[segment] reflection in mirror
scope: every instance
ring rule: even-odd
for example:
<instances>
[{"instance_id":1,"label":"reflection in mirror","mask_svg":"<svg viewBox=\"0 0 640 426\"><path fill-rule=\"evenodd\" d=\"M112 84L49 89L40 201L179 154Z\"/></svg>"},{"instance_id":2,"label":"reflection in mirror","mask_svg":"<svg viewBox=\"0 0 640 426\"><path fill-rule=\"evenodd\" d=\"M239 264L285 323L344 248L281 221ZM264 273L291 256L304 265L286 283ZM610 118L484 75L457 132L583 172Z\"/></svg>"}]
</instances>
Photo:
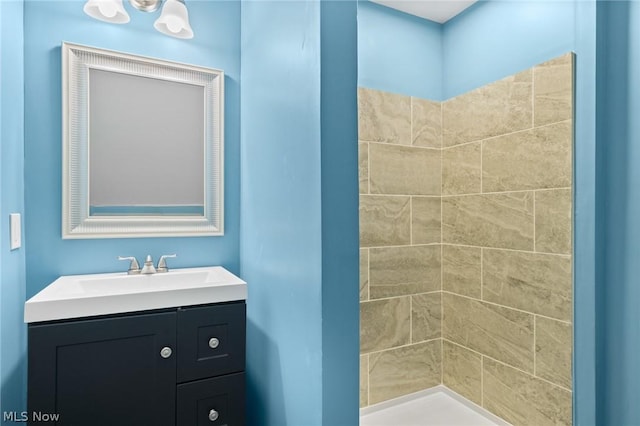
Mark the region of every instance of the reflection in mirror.
<instances>
[{"instance_id":1,"label":"reflection in mirror","mask_svg":"<svg viewBox=\"0 0 640 426\"><path fill-rule=\"evenodd\" d=\"M91 96L89 102L90 118L89 129L89 194L90 216L105 215L204 215L204 115L191 113L201 108L204 91L201 86L137 76L96 69L90 69L89 74ZM131 92L141 96L130 97Z\"/></svg>"},{"instance_id":2,"label":"reflection in mirror","mask_svg":"<svg viewBox=\"0 0 640 426\"><path fill-rule=\"evenodd\" d=\"M223 235L223 71L63 43L63 134L63 238L88 238Z\"/></svg>"}]
</instances>

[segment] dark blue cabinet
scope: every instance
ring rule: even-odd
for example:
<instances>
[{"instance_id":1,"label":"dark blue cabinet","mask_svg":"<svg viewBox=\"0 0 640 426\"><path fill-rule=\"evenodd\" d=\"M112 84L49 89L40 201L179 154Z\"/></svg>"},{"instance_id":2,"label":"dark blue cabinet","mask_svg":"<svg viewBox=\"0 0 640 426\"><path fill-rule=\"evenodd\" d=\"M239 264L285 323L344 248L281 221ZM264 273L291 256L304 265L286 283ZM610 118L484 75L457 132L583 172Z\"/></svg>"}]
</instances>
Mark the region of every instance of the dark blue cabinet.
<instances>
[{"instance_id":1,"label":"dark blue cabinet","mask_svg":"<svg viewBox=\"0 0 640 426\"><path fill-rule=\"evenodd\" d=\"M28 412L59 413L58 425L119 425L151 426L174 425L189 426L200 425L244 426L245 377L245 302L225 303L138 313L29 324L29 339Z\"/></svg>"}]
</instances>

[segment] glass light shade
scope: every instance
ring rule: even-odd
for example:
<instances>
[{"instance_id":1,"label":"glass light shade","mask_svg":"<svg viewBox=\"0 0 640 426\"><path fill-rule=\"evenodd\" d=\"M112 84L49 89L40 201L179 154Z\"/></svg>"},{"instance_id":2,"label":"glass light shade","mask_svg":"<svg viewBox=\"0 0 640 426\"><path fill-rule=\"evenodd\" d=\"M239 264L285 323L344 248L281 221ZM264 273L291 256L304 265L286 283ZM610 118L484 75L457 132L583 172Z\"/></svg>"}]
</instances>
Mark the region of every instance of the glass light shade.
<instances>
[{"instance_id":1,"label":"glass light shade","mask_svg":"<svg viewBox=\"0 0 640 426\"><path fill-rule=\"evenodd\" d=\"M188 11L183 1L177 0L166 0L162 10L161 16L155 21L154 26L158 31L170 36L179 38L188 39L193 38L194 34L189 22Z\"/></svg>"},{"instance_id":2,"label":"glass light shade","mask_svg":"<svg viewBox=\"0 0 640 426\"><path fill-rule=\"evenodd\" d=\"M122 0L88 0L85 4L83 10L85 13L93 18L103 21L111 23L124 24L129 22L130 18L123 6Z\"/></svg>"}]
</instances>

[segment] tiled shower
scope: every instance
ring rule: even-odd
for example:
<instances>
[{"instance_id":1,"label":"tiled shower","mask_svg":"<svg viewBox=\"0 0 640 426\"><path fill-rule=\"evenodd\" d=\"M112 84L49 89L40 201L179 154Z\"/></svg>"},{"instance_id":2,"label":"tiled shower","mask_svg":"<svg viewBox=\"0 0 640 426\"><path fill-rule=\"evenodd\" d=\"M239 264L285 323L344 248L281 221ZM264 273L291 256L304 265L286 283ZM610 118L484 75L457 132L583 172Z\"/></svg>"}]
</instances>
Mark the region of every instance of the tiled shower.
<instances>
[{"instance_id":1,"label":"tiled shower","mask_svg":"<svg viewBox=\"0 0 640 426\"><path fill-rule=\"evenodd\" d=\"M360 406L364 407L441 384L515 425L571 424L572 269L573 54L567 54L443 102L438 102L364 88L359 89L360 273L361 354L360 359Z\"/></svg>"}]
</instances>

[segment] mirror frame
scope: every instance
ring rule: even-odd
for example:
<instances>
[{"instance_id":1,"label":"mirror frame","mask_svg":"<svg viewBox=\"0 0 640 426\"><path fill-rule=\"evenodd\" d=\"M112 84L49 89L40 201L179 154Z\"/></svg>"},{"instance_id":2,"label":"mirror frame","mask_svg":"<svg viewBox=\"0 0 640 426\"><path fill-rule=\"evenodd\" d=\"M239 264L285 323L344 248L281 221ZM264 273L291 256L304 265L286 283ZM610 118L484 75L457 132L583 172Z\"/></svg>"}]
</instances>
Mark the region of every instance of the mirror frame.
<instances>
[{"instance_id":1,"label":"mirror frame","mask_svg":"<svg viewBox=\"0 0 640 426\"><path fill-rule=\"evenodd\" d=\"M63 154L62 177L62 239L159 237L180 236L223 236L224 185L224 71L185 64L63 42L62 47ZM204 216L155 215L135 216L89 216L89 125L90 121L89 100L89 72L91 68L162 80L202 86L204 90L203 112L205 117L204 142Z\"/></svg>"}]
</instances>

